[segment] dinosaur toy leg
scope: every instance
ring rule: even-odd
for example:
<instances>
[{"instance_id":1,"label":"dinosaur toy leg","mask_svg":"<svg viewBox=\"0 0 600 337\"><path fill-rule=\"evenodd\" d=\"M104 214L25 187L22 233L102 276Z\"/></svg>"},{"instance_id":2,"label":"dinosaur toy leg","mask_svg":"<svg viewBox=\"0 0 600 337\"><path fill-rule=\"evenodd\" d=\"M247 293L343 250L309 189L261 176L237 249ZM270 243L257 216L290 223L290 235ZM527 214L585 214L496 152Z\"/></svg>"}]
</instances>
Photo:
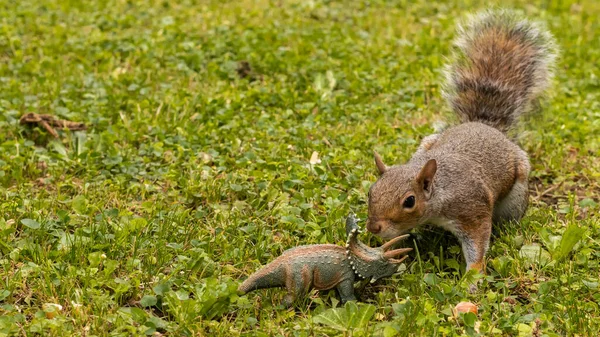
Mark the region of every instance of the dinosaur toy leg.
<instances>
[{"instance_id":1,"label":"dinosaur toy leg","mask_svg":"<svg viewBox=\"0 0 600 337\"><path fill-rule=\"evenodd\" d=\"M283 304L286 308L290 308L293 304L295 300L295 296L291 293L289 293L284 297Z\"/></svg>"},{"instance_id":2,"label":"dinosaur toy leg","mask_svg":"<svg viewBox=\"0 0 600 337\"><path fill-rule=\"evenodd\" d=\"M356 298L354 292L354 285L352 280L343 280L337 287L337 289L340 295L342 303L344 303L348 301L356 301Z\"/></svg>"},{"instance_id":3,"label":"dinosaur toy leg","mask_svg":"<svg viewBox=\"0 0 600 337\"><path fill-rule=\"evenodd\" d=\"M288 307L292 306L293 303L298 296L302 296L306 294L311 287L311 285L304 282L302 273L292 273L291 267L287 272L286 279L286 284L287 294L284 299L284 304Z\"/></svg>"}]
</instances>

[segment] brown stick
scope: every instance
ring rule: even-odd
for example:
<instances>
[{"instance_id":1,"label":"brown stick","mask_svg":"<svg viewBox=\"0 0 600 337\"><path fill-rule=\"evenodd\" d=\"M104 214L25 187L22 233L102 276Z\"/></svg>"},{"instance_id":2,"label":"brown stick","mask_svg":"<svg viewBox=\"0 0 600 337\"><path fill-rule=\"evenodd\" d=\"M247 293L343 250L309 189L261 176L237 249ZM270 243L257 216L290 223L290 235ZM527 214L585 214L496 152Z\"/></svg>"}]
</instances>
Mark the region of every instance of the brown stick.
<instances>
[{"instance_id":1,"label":"brown stick","mask_svg":"<svg viewBox=\"0 0 600 337\"><path fill-rule=\"evenodd\" d=\"M534 197L535 201L537 201L541 200L542 197L546 195L549 195L549 193L561 187L564 181L561 181L561 182L555 185L554 185L540 193L537 190L537 185L536 188L536 192L538 192L538 194Z\"/></svg>"},{"instance_id":2,"label":"brown stick","mask_svg":"<svg viewBox=\"0 0 600 337\"><path fill-rule=\"evenodd\" d=\"M63 120L58 119L52 115L31 113L25 113L20 119L20 124L39 124L47 130L53 137L58 138L58 134L53 127L61 128L62 129L66 128L73 131L86 130L87 128L84 123L74 122Z\"/></svg>"},{"instance_id":3,"label":"brown stick","mask_svg":"<svg viewBox=\"0 0 600 337\"><path fill-rule=\"evenodd\" d=\"M67 121L68 120L59 120L55 119L48 122L55 127L62 128L67 128L73 131L84 130L88 128L83 123Z\"/></svg>"},{"instance_id":4,"label":"brown stick","mask_svg":"<svg viewBox=\"0 0 600 337\"><path fill-rule=\"evenodd\" d=\"M58 138L58 134L45 120L41 120L39 123L55 138Z\"/></svg>"}]
</instances>

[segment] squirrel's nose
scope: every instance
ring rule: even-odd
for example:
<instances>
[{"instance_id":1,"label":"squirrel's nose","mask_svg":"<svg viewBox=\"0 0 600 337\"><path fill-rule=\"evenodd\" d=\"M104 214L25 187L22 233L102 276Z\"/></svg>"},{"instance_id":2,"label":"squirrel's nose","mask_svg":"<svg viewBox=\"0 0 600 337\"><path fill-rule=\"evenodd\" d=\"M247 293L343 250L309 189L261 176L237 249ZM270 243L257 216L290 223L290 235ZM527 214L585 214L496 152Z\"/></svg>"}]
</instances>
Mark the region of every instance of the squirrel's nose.
<instances>
[{"instance_id":1,"label":"squirrel's nose","mask_svg":"<svg viewBox=\"0 0 600 337\"><path fill-rule=\"evenodd\" d=\"M367 230L374 234L376 234L380 232L381 230L381 226L375 221L371 221L370 218L367 222Z\"/></svg>"}]
</instances>

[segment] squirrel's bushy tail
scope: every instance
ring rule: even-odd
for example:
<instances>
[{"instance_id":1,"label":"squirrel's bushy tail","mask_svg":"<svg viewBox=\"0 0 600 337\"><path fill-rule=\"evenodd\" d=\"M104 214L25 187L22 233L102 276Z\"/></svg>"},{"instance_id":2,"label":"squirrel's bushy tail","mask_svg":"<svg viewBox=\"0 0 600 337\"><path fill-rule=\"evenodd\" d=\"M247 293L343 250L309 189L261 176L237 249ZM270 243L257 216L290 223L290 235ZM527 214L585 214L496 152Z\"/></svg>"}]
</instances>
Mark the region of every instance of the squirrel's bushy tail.
<instances>
[{"instance_id":1,"label":"squirrel's bushy tail","mask_svg":"<svg viewBox=\"0 0 600 337\"><path fill-rule=\"evenodd\" d=\"M504 132L508 131L533 102L547 87L552 77L554 62L557 54L554 40L551 34L537 25L519 18L512 12L504 10L491 10L479 14L471 18L468 23L459 27L455 48L454 60L446 69L447 78L443 94L463 122L478 121L494 127Z\"/></svg>"}]
</instances>

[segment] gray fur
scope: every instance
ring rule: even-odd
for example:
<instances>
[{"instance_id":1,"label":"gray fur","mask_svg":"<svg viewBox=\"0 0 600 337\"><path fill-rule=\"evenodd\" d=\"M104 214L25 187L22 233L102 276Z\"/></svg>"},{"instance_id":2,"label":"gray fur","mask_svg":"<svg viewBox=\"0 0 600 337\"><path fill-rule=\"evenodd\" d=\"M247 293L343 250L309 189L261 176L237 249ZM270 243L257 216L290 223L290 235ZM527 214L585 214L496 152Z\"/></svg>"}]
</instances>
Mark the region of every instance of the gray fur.
<instances>
[{"instance_id":1,"label":"gray fur","mask_svg":"<svg viewBox=\"0 0 600 337\"><path fill-rule=\"evenodd\" d=\"M519 221L524 215L528 205L528 186L526 181L524 182L516 182L509 193L503 199L495 204L493 216L493 223L499 223L509 221Z\"/></svg>"},{"instance_id":2,"label":"gray fur","mask_svg":"<svg viewBox=\"0 0 600 337\"><path fill-rule=\"evenodd\" d=\"M492 224L509 220L520 220L527 208L527 183L530 166L527 154L505 135L549 84L556 52L552 36L534 24L516 18L513 13L505 11L488 11L476 17L459 29L459 37L456 42L455 62L447 67L447 79L445 95L454 111L461 118L461 123L425 138L408 163L387 167L379 158L376 166L386 168L369 192L369 215L367 229L383 238L391 239L423 224L431 223L449 230L460 240L468 269L483 270L484 258L489 245Z\"/></svg>"},{"instance_id":3,"label":"gray fur","mask_svg":"<svg viewBox=\"0 0 600 337\"><path fill-rule=\"evenodd\" d=\"M505 132L515 125L519 117L531 107L533 101L547 88L552 77L555 60L557 56L557 48L552 35L535 23L520 18L514 12L502 10L484 12L471 18L467 23L459 27L458 37L455 42L454 62L445 68L446 80L444 91L444 96L463 122L477 121L487 124Z\"/></svg>"}]
</instances>

